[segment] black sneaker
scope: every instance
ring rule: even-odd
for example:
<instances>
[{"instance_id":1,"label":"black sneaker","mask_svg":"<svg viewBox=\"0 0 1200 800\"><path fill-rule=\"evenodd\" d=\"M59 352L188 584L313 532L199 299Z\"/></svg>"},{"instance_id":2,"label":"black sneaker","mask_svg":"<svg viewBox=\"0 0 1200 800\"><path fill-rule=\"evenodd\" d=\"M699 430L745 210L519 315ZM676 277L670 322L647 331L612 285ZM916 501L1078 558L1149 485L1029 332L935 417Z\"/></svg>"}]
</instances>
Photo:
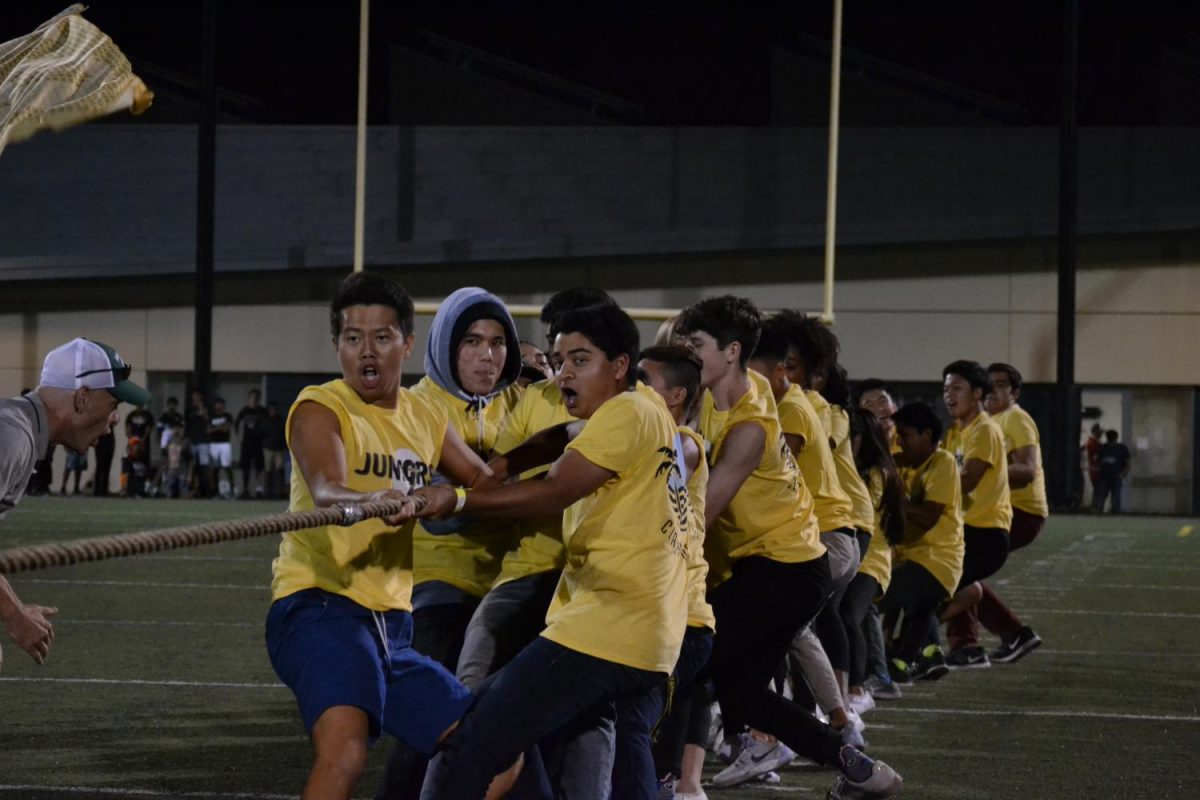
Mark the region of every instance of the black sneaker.
<instances>
[{"instance_id":1,"label":"black sneaker","mask_svg":"<svg viewBox=\"0 0 1200 800\"><path fill-rule=\"evenodd\" d=\"M953 650L946 657L946 664L951 671L974 669L985 669L991 666L988 656L981 646L968 646Z\"/></svg>"},{"instance_id":2,"label":"black sneaker","mask_svg":"<svg viewBox=\"0 0 1200 800\"><path fill-rule=\"evenodd\" d=\"M912 686L914 666L898 658L892 658L888 665L889 675L893 685L906 686Z\"/></svg>"},{"instance_id":3,"label":"black sneaker","mask_svg":"<svg viewBox=\"0 0 1200 800\"><path fill-rule=\"evenodd\" d=\"M1040 637L1029 627L1025 625L1017 637L1009 642L1004 642L996 651L991 654L991 660L1000 663L1010 663L1015 662L1034 650L1042 644Z\"/></svg>"},{"instance_id":4,"label":"black sneaker","mask_svg":"<svg viewBox=\"0 0 1200 800\"><path fill-rule=\"evenodd\" d=\"M912 669L912 679L933 682L943 677L950 671L944 653L939 645L930 645L925 648Z\"/></svg>"}]
</instances>

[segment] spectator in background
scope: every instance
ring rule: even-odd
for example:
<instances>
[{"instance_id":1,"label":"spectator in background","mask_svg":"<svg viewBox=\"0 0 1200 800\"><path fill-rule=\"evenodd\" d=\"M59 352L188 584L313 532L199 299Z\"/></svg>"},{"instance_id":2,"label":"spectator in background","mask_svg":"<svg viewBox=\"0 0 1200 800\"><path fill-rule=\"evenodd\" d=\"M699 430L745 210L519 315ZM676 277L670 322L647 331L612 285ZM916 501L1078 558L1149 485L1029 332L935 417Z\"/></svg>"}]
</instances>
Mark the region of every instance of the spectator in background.
<instances>
[{"instance_id":1,"label":"spectator in background","mask_svg":"<svg viewBox=\"0 0 1200 800\"><path fill-rule=\"evenodd\" d=\"M163 463L159 474L158 487L158 495L176 498L187 495L187 482L191 461L191 449L186 437L183 433L182 427L177 426L171 431L166 445L163 450Z\"/></svg>"},{"instance_id":2,"label":"spectator in background","mask_svg":"<svg viewBox=\"0 0 1200 800\"><path fill-rule=\"evenodd\" d=\"M212 475L216 480L217 492L221 498L232 499L233 495L232 456L231 437L233 425L233 416L226 410L223 398L217 396L213 402L207 428L208 446Z\"/></svg>"},{"instance_id":3,"label":"spectator in background","mask_svg":"<svg viewBox=\"0 0 1200 800\"><path fill-rule=\"evenodd\" d=\"M235 421L235 428L241 436L240 455L240 466L242 474L242 489L240 495L241 499L248 499L252 494L257 498L262 498L264 493L264 439L266 411L260 404L261 392L257 389L250 389L247 398L247 405L240 410Z\"/></svg>"},{"instance_id":4,"label":"spectator in background","mask_svg":"<svg viewBox=\"0 0 1200 800\"><path fill-rule=\"evenodd\" d=\"M159 432L159 445L165 456L166 449L173 436L177 434L175 429L183 426L184 420L178 409L178 398L171 396L166 399L166 410L159 416L156 427Z\"/></svg>"},{"instance_id":5,"label":"spectator in background","mask_svg":"<svg viewBox=\"0 0 1200 800\"><path fill-rule=\"evenodd\" d=\"M1103 512L1106 499L1111 498L1111 513L1116 514L1121 512L1121 497L1123 480L1128 474L1131 467L1132 455L1127 446L1119 442L1119 433L1114 430L1108 430L1105 434L1106 441L1099 449L1098 454L1100 478L1094 495L1093 510L1097 513Z\"/></svg>"},{"instance_id":6,"label":"spectator in background","mask_svg":"<svg viewBox=\"0 0 1200 800\"><path fill-rule=\"evenodd\" d=\"M127 415L124 427L127 439L127 453L122 462L122 481L126 496L142 496L149 477L151 465L151 445L150 434L154 427L154 416L141 404Z\"/></svg>"},{"instance_id":7,"label":"spectator in background","mask_svg":"<svg viewBox=\"0 0 1200 800\"><path fill-rule=\"evenodd\" d=\"M191 394L191 405L185 419L185 430L193 455L192 467L195 484L196 497L205 498L211 495L211 485L208 430L208 411L204 392L196 388Z\"/></svg>"},{"instance_id":8,"label":"spectator in background","mask_svg":"<svg viewBox=\"0 0 1200 800\"><path fill-rule=\"evenodd\" d=\"M80 494L80 484L82 473L87 467L87 451L77 452L68 449L66 456L66 461L59 493L62 496L67 496L67 484L70 476L74 474L74 488L72 494L76 495Z\"/></svg>"},{"instance_id":9,"label":"spectator in background","mask_svg":"<svg viewBox=\"0 0 1200 800\"><path fill-rule=\"evenodd\" d=\"M1092 502L1094 508L1101 484L1099 452L1102 442L1102 427L1097 423L1092 426L1089 436L1085 443L1084 450L1086 455L1089 478L1092 486Z\"/></svg>"},{"instance_id":10,"label":"spectator in background","mask_svg":"<svg viewBox=\"0 0 1200 800\"><path fill-rule=\"evenodd\" d=\"M268 497L275 499L287 497L289 491L285 478L285 467L289 459L286 437L286 420L279 414L278 403L268 402L266 412L266 416L263 421L263 433L264 461L266 477L266 492Z\"/></svg>"},{"instance_id":11,"label":"spectator in background","mask_svg":"<svg viewBox=\"0 0 1200 800\"><path fill-rule=\"evenodd\" d=\"M93 492L95 496L100 497L108 496L109 490L111 466L115 452L115 435L109 430L99 437L95 446L96 468L93 477Z\"/></svg>"}]
</instances>

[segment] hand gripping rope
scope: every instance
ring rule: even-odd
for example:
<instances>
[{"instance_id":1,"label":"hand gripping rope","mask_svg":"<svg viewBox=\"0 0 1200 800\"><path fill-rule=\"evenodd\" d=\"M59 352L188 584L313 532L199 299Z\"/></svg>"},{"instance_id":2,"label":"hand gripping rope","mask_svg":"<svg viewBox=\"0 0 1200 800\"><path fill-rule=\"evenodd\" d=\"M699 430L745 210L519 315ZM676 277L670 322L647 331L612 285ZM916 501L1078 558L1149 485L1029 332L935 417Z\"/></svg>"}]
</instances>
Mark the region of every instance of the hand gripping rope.
<instances>
[{"instance_id":1,"label":"hand gripping rope","mask_svg":"<svg viewBox=\"0 0 1200 800\"><path fill-rule=\"evenodd\" d=\"M359 505L347 504L301 512L287 512L250 518L115 535L12 549L0 552L0 575L174 549L236 540L330 525L352 525L365 519L391 516L404 512L405 503L398 501L376 501ZM427 503L423 497L412 497L418 511Z\"/></svg>"}]
</instances>

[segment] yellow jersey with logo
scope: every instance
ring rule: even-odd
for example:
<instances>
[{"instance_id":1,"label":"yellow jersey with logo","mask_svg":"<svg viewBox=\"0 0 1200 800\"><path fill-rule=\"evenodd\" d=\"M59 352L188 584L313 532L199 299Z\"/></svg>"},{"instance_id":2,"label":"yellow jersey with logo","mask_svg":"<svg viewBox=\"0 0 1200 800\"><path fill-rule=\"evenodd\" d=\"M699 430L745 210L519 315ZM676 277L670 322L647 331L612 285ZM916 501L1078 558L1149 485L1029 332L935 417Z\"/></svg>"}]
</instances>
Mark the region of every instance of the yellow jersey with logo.
<instances>
[{"instance_id":1,"label":"yellow jersey with logo","mask_svg":"<svg viewBox=\"0 0 1200 800\"><path fill-rule=\"evenodd\" d=\"M368 519L348 527L328 526L283 534L278 557L273 562L272 598L276 600L307 588L317 588L344 596L371 610L411 610L412 576L412 535L415 521L409 520L396 529L380 519ZM427 399L401 389L393 410L364 403L349 385L340 379L303 389L288 415L287 436L291 448L291 417L299 406L310 401L331 410L338 419L347 467L346 488L363 493L392 489L408 492L429 484L439 459L449 422L445 411ZM299 468L292 472L290 511L313 510L313 498Z\"/></svg>"},{"instance_id":2,"label":"yellow jersey with logo","mask_svg":"<svg viewBox=\"0 0 1200 800\"><path fill-rule=\"evenodd\" d=\"M829 440L818 415L804 391L798 385L792 385L778 402L778 412L783 434L801 437L803 441L802 451L794 456L805 485L813 497L815 513L819 529L824 532L851 527L851 503L839 482Z\"/></svg>"},{"instance_id":3,"label":"yellow jersey with logo","mask_svg":"<svg viewBox=\"0 0 1200 800\"><path fill-rule=\"evenodd\" d=\"M524 519L511 523L509 549L503 557L501 568L494 585L499 585L515 579L562 569L565 557L562 542L562 515L558 513L544 517ZM493 448L498 455L508 453L534 434L551 427L576 420L567 411L556 382L552 379L534 383L528 386L503 423ZM519 476L523 479L546 473L550 467L541 467Z\"/></svg>"},{"instance_id":4,"label":"yellow jersey with logo","mask_svg":"<svg viewBox=\"0 0 1200 800\"><path fill-rule=\"evenodd\" d=\"M865 481L875 510L874 525L875 532L870 538L867 551L864 555L857 571L875 578L881 588L881 593L885 592L890 582L892 563L892 547L884 534L881 522L884 485L883 475L879 469L871 468Z\"/></svg>"},{"instance_id":5,"label":"yellow jersey with logo","mask_svg":"<svg viewBox=\"0 0 1200 800\"><path fill-rule=\"evenodd\" d=\"M963 523L961 511L961 481L955 458L947 450L938 449L921 465L904 471L909 502L914 504L927 501L942 504L943 509L936 523L918 539L912 540L907 532L903 543L895 548L895 562L910 561L917 563L929 571L947 591L948 595L953 595L961 578L964 552Z\"/></svg>"},{"instance_id":6,"label":"yellow jersey with logo","mask_svg":"<svg viewBox=\"0 0 1200 800\"><path fill-rule=\"evenodd\" d=\"M1006 455L1027 446L1033 446L1035 455L1035 474L1032 482L1019 488L1010 488L1010 500L1013 507L1035 516L1048 517L1048 509L1040 443L1040 435L1036 424L1030 415L1022 408L1014 404L1006 410L992 416L993 421L1000 427L1005 441Z\"/></svg>"},{"instance_id":7,"label":"yellow jersey with logo","mask_svg":"<svg viewBox=\"0 0 1200 800\"><path fill-rule=\"evenodd\" d=\"M468 535L453 534L435 535L428 532L418 520L413 537L413 573L414 585L434 580L446 582L476 597L483 597L499 573L502 559L511 544L512 534L510 521L472 520ZM412 393L426 398L446 410L450 424L468 446L485 461L493 447L501 425L520 395L519 387L511 387L495 397L480 410L479 406L463 400L447 391L426 376L412 388Z\"/></svg>"},{"instance_id":8,"label":"yellow jersey with logo","mask_svg":"<svg viewBox=\"0 0 1200 800\"><path fill-rule=\"evenodd\" d=\"M848 412L840 406L830 405L831 427L831 438L833 442L833 455L838 479L852 506L851 519L851 526L868 533L874 533L874 517L875 509L864 481L858 473L854 462L853 455Z\"/></svg>"},{"instance_id":9,"label":"yellow jersey with logo","mask_svg":"<svg viewBox=\"0 0 1200 800\"><path fill-rule=\"evenodd\" d=\"M699 449L698 465L687 477L687 487L691 513L691 522L687 564L688 626L704 627L715 631L715 616L706 599L708 566L704 553L705 523L705 496L707 488L709 470L706 460L703 438L695 431L685 426L679 426L678 431L681 436L692 440ZM681 469L686 463L681 461Z\"/></svg>"},{"instance_id":10,"label":"yellow jersey with logo","mask_svg":"<svg viewBox=\"0 0 1200 800\"><path fill-rule=\"evenodd\" d=\"M710 567L708 587L713 588L729 577L733 563L742 558L760 556L785 563L799 563L819 558L826 551L820 539L811 495L801 480L799 470L783 437L776 407L768 381L756 372L749 371L750 387L729 410L717 410L710 392L704 392L699 417L699 431L704 438L710 466L719 463L726 436L734 426L745 423L760 426L765 433L765 445L760 461L705 535L705 547Z\"/></svg>"},{"instance_id":11,"label":"yellow jersey with logo","mask_svg":"<svg viewBox=\"0 0 1200 800\"><path fill-rule=\"evenodd\" d=\"M659 395L635 390L621 393L601 405L566 449L615 474L598 489L570 506L563 514L563 538L567 561L547 614L542 636L574 651L644 670L669 673L676 662L687 623L687 553L692 535L690 506L686 483L680 470L681 448L676 426Z\"/></svg>"},{"instance_id":12,"label":"yellow jersey with logo","mask_svg":"<svg viewBox=\"0 0 1200 800\"><path fill-rule=\"evenodd\" d=\"M987 413L981 410L977 417L963 428L957 421L947 430L941 446L953 455L960 470L970 460L977 459L990 465L972 491L962 497L963 518L964 524L981 528L998 528L1008 531L1011 527L1012 513L1007 474L1007 458L1003 433Z\"/></svg>"}]
</instances>

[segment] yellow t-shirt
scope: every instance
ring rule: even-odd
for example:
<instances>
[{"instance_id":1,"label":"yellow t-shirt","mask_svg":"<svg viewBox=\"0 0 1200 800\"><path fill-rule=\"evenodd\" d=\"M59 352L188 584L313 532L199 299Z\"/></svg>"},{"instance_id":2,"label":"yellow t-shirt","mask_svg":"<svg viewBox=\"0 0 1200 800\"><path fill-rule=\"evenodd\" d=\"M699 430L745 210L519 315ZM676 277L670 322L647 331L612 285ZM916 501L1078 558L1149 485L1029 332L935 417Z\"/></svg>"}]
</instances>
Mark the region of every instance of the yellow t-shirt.
<instances>
[{"instance_id":1,"label":"yellow t-shirt","mask_svg":"<svg viewBox=\"0 0 1200 800\"><path fill-rule=\"evenodd\" d=\"M872 469L868 474L867 486L875 512L874 533L870 539L867 551L863 556L858 572L871 576L880 584L881 592L885 592L890 582L892 563L892 547L885 537L881 522L884 485L882 473L877 469Z\"/></svg>"},{"instance_id":2,"label":"yellow t-shirt","mask_svg":"<svg viewBox=\"0 0 1200 800\"><path fill-rule=\"evenodd\" d=\"M1012 508L1009 496L1006 452L1003 433L987 413L983 411L963 429L957 421L948 429L941 446L955 457L960 470L969 460L978 459L990 465L974 489L962 498L964 524L981 528L997 528L1009 531L1012 520Z\"/></svg>"},{"instance_id":3,"label":"yellow t-shirt","mask_svg":"<svg viewBox=\"0 0 1200 800\"><path fill-rule=\"evenodd\" d=\"M710 466L718 462L726 435L736 424L749 423L761 426L765 434L765 448L759 464L746 479L705 537L705 548L710 567L709 584L711 589L728 578L733 562L745 557L761 556L785 563L800 563L818 558L826 551L820 540L811 494L800 479L799 470L782 435L776 407L768 382L756 372L749 371L750 389L728 410L716 410L710 392L704 392L699 419L699 431L704 438Z\"/></svg>"},{"instance_id":4,"label":"yellow t-shirt","mask_svg":"<svg viewBox=\"0 0 1200 800\"><path fill-rule=\"evenodd\" d=\"M1030 514L1042 517L1048 517L1048 510L1040 444L1040 435L1036 424L1030 415L1022 408L1015 404L1004 411L992 416L993 421L1000 427L1004 437L1006 454L1027 446L1033 446L1035 450L1035 478L1030 484L1016 489L1010 488L1010 499L1012 506Z\"/></svg>"},{"instance_id":5,"label":"yellow t-shirt","mask_svg":"<svg viewBox=\"0 0 1200 800\"><path fill-rule=\"evenodd\" d=\"M370 610L411 610L412 576L412 519L395 529L380 519L368 519L349 527L331 526L286 533L282 538L278 557L273 562L272 598L276 600L305 589L317 588L345 596ZM312 401L329 409L338 417L347 465L346 487L354 491L369 492L391 489L407 491L428 485L438 462L449 422L445 411L427 399L401 389L395 409L386 409L364 403L342 379L304 388L289 413L287 436L291 446L290 416L301 403ZM292 471L290 511L313 510L314 502L299 468Z\"/></svg>"},{"instance_id":6,"label":"yellow t-shirt","mask_svg":"<svg viewBox=\"0 0 1200 800\"><path fill-rule=\"evenodd\" d=\"M706 600L708 567L704 554L705 520L705 499L709 471L705 456L704 439L695 431L685 426L678 426L680 436L689 438L698 446L700 456L696 468L687 478L687 487L691 513L691 524L687 563L688 626L703 627L715 631L715 617L711 607Z\"/></svg>"},{"instance_id":7,"label":"yellow t-shirt","mask_svg":"<svg viewBox=\"0 0 1200 800\"><path fill-rule=\"evenodd\" d=\"M433 535L418 522L413 534L413 585L435 580L446 582L476 597L483 597L499 573L502 559L510 547L513 535L510 521L473 520L469 536L457 534ZM485 406L482 413L426 377L413 387L413 393L425 397L446 410L450 423L468 446L485 459L494 446L500 426L520 395L520 390L515 387L505 390Z\"/></svg>"},{"instance_id":8,"label":"yellow t-shirt","mask_svg":"<svg viewBox=\"0 0 1200 800\"><path fill-rule=\"evenodd\" d=\"M687 623L687 550L692 536L688 492L679 468L678 431L663 401L654 393L628 391L606 401L587 421L581 433L566 448L616 475L563 513L563 536L567 561L550 606L542 636L561 645L595 657L644 670L669 673L676 662Z\"/></svg>"},{"instance_id":9,"label":"yellow t-shirt","mask_svg":"<svg viewBox=\"0 0 1200 800\"><path fill-rule=\"evenodd\" d=\"M838 480L843 490L849 498L852 506L851 524L854 528L870 533L874 532L875 507L865 484L858 472L854 462L850 437L850 425L847 411L843 407L830 405L831 425L831 438L834 443L833 454Z\"/></svg>"},{"instance_id":10,"label":"yellow t-shirt","mask_svg":"<svg viewBox=\"0 0 1200 800\"><path fill-rule=\"evenodd\" d=\"M493 583L497 586L518 578L562 569L565 555L562 543L562 514L555 514L547 517L524 519L511 523L510 549L503 557L500 573ZM503 423L493 448L498 455L508 453L534 434L546 429L575 419L567 411L560 392L554 379L530 384ZM520 477L527 478L549 471L547 466L530 472Z\"/></svg>"},{"instance_id":11,"label":"yellow t-shirt","mask_svg":"<svg viewBox=\"0 0 1200 800\"><path fill-rule=\"evenodd\" d=\"M946 588L948 595L953 595L961 578L963 557L965 552L961 508L961 484L959 472L953 456L948 451L937 449L922 465L905 471L909 502L916 503L927 501L943 504L944 508L936 524L915 542L906 541L895 548L895 562L914 561L924 567Z\"/></svg>"},{"instance_id":12,"label":"yellow t-shirt","mask_svg":"<svg viewBox=\"0 0 1200 800\"><path fill-rule=\"evenodd\" d=\"M851 526L851 502L839 483L835 464L829 445L829 438L823 428L820 418L803 390L798 385L792 385L778 403L778 412L783 434L802 437L804 443L800 453L795 458L806 486L812 495L819 529L826 532Z\"/></svg>"},{"instance_id":13,"label":"yellow t-shirt","mask_svg":"<svg viewBox=\"0 0 1200 800\"><path fill-rule=\"evenodd\" d=\"M830 442L831 451L833 449L832 438L833 440L831 413L831 406L820 393L812 390L804 390L804 395L809 401L819 418L826 437Z\"/></svg>"}]
</instances>

